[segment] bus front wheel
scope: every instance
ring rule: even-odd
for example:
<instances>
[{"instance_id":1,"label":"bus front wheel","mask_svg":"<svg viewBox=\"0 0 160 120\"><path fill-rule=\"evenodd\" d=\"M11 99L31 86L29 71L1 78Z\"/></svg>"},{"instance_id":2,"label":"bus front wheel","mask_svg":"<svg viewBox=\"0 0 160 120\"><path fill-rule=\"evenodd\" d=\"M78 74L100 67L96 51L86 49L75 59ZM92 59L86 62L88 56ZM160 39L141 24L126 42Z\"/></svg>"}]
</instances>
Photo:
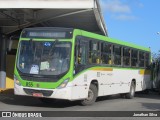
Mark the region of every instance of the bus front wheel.
<instances>
[{"instance_id":1,"label":"bus front wheel","mask_svg":"<svg viewBox=\"0 0 160 120\"><path fill-rule=\"evenodd\" d=\"M128 99L130 99L134 98L135 92L135 83L133 81L131 84L129 93L128 93L124 96Z\"/></svg>"},{"instance_id":2,"label":"bus front wheel","mask_svg":"<svg viewBox=\"0 0 160 120\"><path fill-rule=\"evenodd\" d=\"M84 106L93 104L96 100L98 93L98 91L96 85L92 84L91 83L88 93L88 97L85 99L81 101L81 104Z\"/></svg>"}]
</instances>

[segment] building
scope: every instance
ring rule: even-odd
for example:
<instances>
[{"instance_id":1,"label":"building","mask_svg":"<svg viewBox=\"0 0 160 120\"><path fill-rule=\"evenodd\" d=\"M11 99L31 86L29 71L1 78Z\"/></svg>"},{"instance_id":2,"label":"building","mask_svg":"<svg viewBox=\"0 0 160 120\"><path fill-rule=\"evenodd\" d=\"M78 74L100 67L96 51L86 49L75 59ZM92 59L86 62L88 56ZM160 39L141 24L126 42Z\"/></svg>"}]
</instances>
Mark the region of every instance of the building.
<instances>
[{"instance_id":1,"label":"building","mask_svg":"<svg viewBox=\"0 0 160 120\"><path fill-rule=\"evenodd\" d=\"M17 46L20 33L23 28L30 27L59 27L76 28L85 30L108 36L107 35L107 29L103 19L99 2L99 0L33 0L14 0L10 1L6 0L0 0L0 88L13 88L13 75L15 56Z\"/></svg>"}]
</instances>

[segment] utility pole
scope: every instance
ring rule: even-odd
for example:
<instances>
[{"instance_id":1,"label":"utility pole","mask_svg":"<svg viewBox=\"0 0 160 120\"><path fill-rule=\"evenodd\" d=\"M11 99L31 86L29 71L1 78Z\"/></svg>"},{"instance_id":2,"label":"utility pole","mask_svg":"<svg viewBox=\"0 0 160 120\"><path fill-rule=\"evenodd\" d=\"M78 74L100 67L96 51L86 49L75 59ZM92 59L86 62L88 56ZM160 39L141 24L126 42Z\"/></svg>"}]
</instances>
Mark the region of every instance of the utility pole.
<instances>
[{"instance_id":1,"label":"utility pole","mask_svg":"<svg viewBox=\"0 0 160 120\"><path fill-rule=\"evenodd\" d=\"M7 43L5 39L4 38L1 27L0 30L0 88L6 88L6 45Z\"/></svg>"}]
</instances>

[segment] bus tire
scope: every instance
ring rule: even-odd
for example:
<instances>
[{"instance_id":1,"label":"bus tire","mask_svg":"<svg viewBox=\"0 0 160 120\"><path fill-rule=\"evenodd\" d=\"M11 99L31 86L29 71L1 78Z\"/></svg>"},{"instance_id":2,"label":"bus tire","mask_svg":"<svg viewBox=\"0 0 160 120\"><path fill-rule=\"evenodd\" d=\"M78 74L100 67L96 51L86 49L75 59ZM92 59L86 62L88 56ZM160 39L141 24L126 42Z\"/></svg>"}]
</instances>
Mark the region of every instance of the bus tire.
<instances>
[{"instance_id":1,"label":"bus tire","mask_svg":"<svg viewBox=\"0 0 160 120\"><path fill-rule=\"evenodd\" d=\"M134 98L135 92L135 83L133 81L131 84L129 93L128 93L124 96L128 99L130 99Z\"/></svg>"},{"instance_id":2,"label":"bus tire","mask_svg":"<svg viewBox=\"0 0 160 120\"><path fill-rule=\"evenodd\" d=\"M85 99L81 101L81 105L85 106L93 104L95 102L98 95L98 90L96 86L97 85L91 84L88 92L88 98Z\"/></svg>"}]
</instances>

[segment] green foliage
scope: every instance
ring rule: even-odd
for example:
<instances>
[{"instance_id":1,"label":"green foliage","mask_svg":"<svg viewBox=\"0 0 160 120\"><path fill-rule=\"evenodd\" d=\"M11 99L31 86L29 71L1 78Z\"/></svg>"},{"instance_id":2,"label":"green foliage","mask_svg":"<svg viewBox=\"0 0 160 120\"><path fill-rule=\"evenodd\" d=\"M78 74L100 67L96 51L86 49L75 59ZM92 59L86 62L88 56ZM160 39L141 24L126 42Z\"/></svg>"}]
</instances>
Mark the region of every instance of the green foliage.
<instances>
[{"instance_id":1,"label":"green foliage","mask_svg":"<svg viewBox=\"0 0 160 120\"><path fill-rule=\"evenodd\" d=\"M152 60L153 62L160 61L160 49L157 53L153 52L152 55Z\"/></svg>"}]
</instances>

